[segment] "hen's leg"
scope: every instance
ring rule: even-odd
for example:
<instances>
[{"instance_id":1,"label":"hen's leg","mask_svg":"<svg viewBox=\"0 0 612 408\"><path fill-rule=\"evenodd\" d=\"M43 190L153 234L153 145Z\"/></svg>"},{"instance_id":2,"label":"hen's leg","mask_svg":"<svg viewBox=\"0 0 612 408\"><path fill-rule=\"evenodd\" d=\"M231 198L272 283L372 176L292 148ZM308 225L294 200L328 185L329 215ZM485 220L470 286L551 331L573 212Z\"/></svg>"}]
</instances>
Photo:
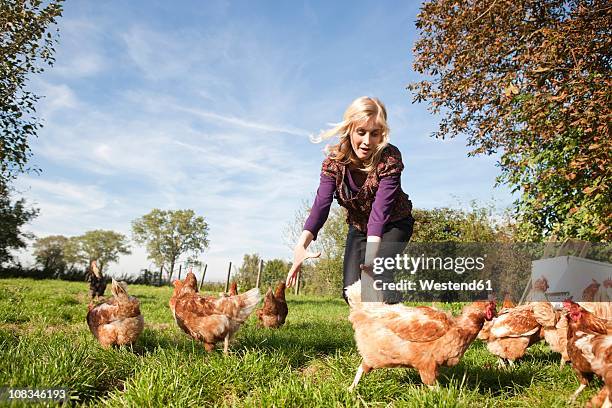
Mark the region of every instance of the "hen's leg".
<instances>
[{"instance_id":1,"label":"hen's leg","mask_svg":"<svg viewBox=\"0 0 612 408\"><path fill-rule=\"evenodd\" d=\"M419 368L419 372L422 382L427 385L431 389L436 384L438 372L438 367L435 363L431 363L424 367Z\"/></svg>"},{"instance_id":2,"label":"hen's leg","mask_svg":"<svg viewBox=\"0 0 612 408\"><path fill-rule=\"evenodd\" d=\"M224 355L228 355L229 344L230 336L231 335L227 334L224 340Z\"/></svg>"},{"instance_id":3,"label":"hen's leg","mask_svg":"<svg viewBox=\"0 0 612 408\"><path fill-rule=\"evenodd\" d=\"M572 403L574 402L576 398L588 384L593 375L592 373L582 373L576 369L574 370L577 374L579 379L580 385L578 388L571 397L569 401Z\"/></svg>"},{"instance_id":4,"label":"hen's leg","mask_svg":"<svg viewBox=\"0 0 612 408\"><path fill-rule=\"evenodd\" d=\"M358 383L363 373L363 369L361 365L362 364L360 364L357 370L356 374L352 383L349 387L347 391L352 392Z\"/></svg>"},{"instance_id":5,"label":"hen's leg","mask_svg":"<svg viewBox=\"0 0 612 408\"><path fill-rule=\"evenodd\" d=\"M608 370L605 374L604 378L604 385L603 390L605 390L603 393L605 399L604 400L602 406L602 408L611 408L612 406L612 371Z\"/></svg>"},{"instance_id":6,"label":"hen's leg","mask_svg":"<svg viewBox=\"0 0 612 408\"><path fill-rule=\"evenodd\" d=\"M357 372L352 384L351 385L348 389L349 392L352 392L357 385L360 380L361 376L365 373L367 374L371 369L368 365L363 362L363 359L357 370Z\"/></svg>"},{"instance_id":7,"label":"hen's leg","mask_svg":"<svg viewBox=\"0 0 612 408\"><path fill-rule=\"evenodd\" d=\"M575 402L576 398L582 391L586 386L588 384L583 384L581 383L580 385L572 395L570 398L570 403L571 403Z\"/></svg>"}]
</instances>

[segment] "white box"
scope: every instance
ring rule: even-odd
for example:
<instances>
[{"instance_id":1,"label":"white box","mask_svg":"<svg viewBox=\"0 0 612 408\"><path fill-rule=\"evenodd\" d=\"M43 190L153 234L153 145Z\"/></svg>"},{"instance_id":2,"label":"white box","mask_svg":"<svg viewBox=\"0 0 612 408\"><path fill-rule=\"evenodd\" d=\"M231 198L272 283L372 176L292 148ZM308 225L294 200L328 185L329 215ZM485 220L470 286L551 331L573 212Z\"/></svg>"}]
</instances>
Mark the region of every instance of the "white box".
<instances>
[{"instance_id":1,"label":"white box","mask_svg":"<svg viewBox=\"0 0 612 408\"><path fill-rule=\"evenodd\" d=\"M561 256L559 257L537 260L532 262L532 284L538 279L545 277L548 282L549 287L546 293L548 299L555 302L562 301L570 297L575 301L583 301L583 291L596 280L601 285L599 290L606 290L603 284L605 280L612 279L612 264L573 256Z\"/></svg>"}]
</instances>

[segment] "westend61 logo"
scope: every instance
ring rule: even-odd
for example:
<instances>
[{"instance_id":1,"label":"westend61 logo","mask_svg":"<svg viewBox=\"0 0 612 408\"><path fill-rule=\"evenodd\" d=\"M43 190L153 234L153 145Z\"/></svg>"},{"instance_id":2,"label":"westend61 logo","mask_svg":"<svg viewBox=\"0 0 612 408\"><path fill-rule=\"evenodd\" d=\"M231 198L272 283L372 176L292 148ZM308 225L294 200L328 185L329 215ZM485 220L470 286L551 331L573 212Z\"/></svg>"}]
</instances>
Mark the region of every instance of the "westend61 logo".
<instances>
[{"instance_id":1,"label":"westend61 logo","mask_svg":"<svg viewBox=\"0 0 612 408\"><path fill-rule=\"evenodd\" d=\"M467 271L471 271L475 270L480 271L484 269L484 261L487 255L479 257L427 257L423 254L417 257L413 257L406 254L402 255L398 254L394 257L378 257L373 259L373 272L376 274L381 274L386 270L396 269L397 270L404 270L413 274L417 273L420 270L440 270L453 271L460 275Z\"/></svg>"}]
</instances>

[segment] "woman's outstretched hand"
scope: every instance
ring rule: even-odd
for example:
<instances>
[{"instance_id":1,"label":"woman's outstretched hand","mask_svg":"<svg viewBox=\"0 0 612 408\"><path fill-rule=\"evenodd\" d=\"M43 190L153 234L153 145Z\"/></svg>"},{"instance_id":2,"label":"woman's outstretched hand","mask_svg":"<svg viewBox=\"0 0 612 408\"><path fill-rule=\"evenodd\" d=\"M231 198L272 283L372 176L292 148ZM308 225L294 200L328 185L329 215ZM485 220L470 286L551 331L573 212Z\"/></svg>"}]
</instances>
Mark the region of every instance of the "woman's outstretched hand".
<instances>
[{"instance_id":1,"label":"woman's outstretched hand","mask_svg":"<svg viewBox=\"0 0 612 408\"><path fill-rule=\"evenodd\" d=\"M298 274L304 261L311 258L317 258L321 256L321 252L308 252L303 246L299 245L294 249L294 258L292 266L287 276L286 283L286 287L289 288L296 284L297 280Z\"/></svg>"}]
</instances>

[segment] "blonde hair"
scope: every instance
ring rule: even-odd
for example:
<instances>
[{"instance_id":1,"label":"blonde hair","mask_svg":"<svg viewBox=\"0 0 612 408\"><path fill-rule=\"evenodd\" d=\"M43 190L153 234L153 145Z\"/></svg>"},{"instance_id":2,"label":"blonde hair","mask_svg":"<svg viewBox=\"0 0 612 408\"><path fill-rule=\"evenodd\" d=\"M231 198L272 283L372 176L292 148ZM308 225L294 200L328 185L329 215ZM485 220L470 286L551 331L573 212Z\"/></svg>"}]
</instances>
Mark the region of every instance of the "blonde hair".
<instances>
[{"instance_id":1,"label":"blonde hair","mask_svg":"<svg viewBox=\"0 0 612 408\"><path fill-rule=\"evenodd\" d=\"M364 164L363 171L368 173L376 168L381 158L382 150L387 146L389 138L389 128L387 124L387 113L384 105L379 99L365 96L355 99L348 107L343 116L343 121L333 125L333 127L320 133L318 137L312 140L317 143L334 136L338 135L340 141L336 144L326 146L326 154L332 159L344 164ZM350 135L356 129L357 125L368 121L372 118L375 118L376 124L381 127L382 138L381 142L368 160L362 163L357 157L352 147Z\"/></svg>"}]
</instances>

